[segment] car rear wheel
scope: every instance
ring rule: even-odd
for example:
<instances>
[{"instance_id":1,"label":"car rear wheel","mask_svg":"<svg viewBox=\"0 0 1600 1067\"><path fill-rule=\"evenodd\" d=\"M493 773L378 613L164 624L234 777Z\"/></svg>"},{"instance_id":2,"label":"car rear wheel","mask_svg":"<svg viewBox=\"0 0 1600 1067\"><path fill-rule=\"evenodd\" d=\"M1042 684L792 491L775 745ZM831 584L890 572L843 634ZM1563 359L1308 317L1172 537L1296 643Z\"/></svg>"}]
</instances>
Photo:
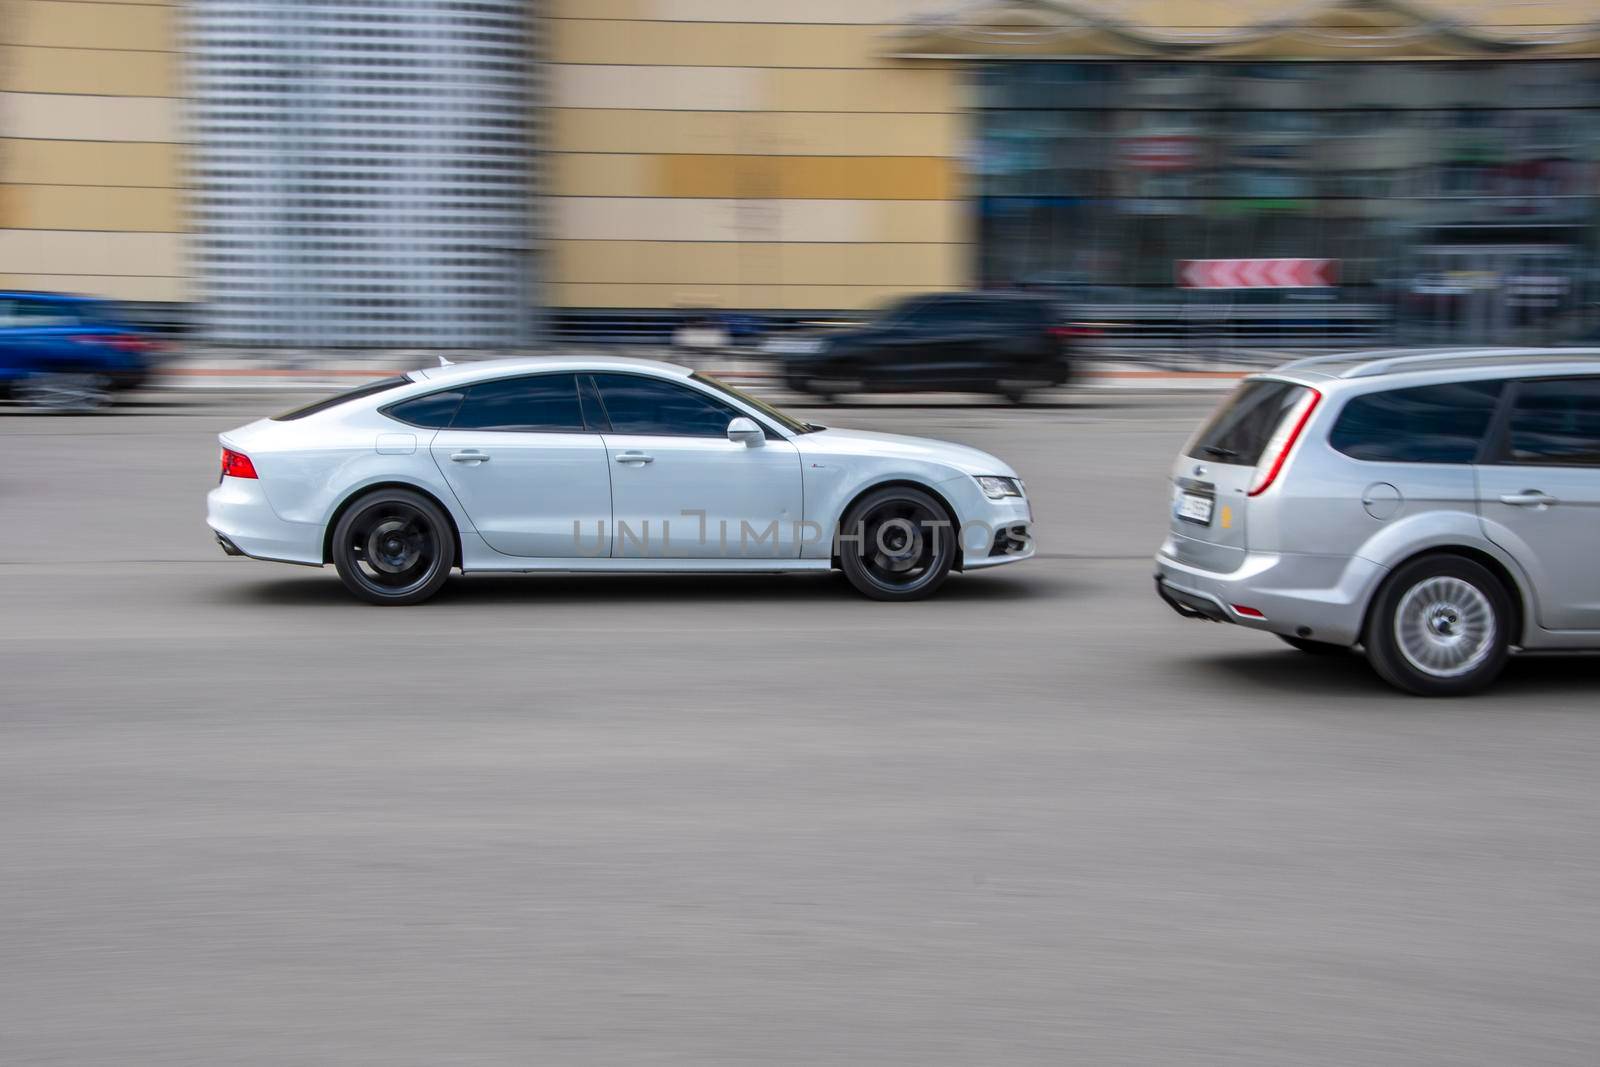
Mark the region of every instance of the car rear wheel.
<instances>
[{"instance_id":1,"label":"car rear wheel","mask_svg":"<svg viewBox=\"0 0 1600 1067\"><path fill-rule=\"evenodd\" d=\"M105 376L91 373L62 373L39 374L23 379L15 388L16 397L27 405L47 411L66 413L94 411L104 407L110 402L110 382Z\"/></svg>"},{"instance_id":2,"label":"car rear wheel","mask_svg":"<svg viewBox=\"0 0 1600 1067\"><path fill-rule=\"evenodd\" d=\"M419 603L433 597L446 582L456 551L455 535L448 517L430 500L418 493L396 489L371 492L348 507L335 525L331 555L342 582L356 597L377 605L403 605Z\"/></svg>"},{"instance_id":3,"label":"car rear wheel","mask_svg":"<svg viewBox=\"0 0 1600 1067\"><path fill-rule=\"evenodd\" d=\"M1477 562L1453 554L1421 557L1397 569L1380 591L1371 611L1364 641L1370 663L1383 679L1409 692L1431 696L1463 695L1484 690L1500 673L1509 655L1511 608L1510 594L1494 574Z\"/></svg>"},{"instance_id":4,"label":"car rear wheel","mask_svg":"<svg viewBox=\"0 0 1600 1067\"><path fill-rule=\"evenodd\" d=\"M942 504L928 493L909 487L894 486L875 491L856 503L845 517L840 529L839 560L841 569L858 592L875 600L902 601L921 599L932 594L946 581L956 556L956 526Z\"/></svg>"}]
</instances>

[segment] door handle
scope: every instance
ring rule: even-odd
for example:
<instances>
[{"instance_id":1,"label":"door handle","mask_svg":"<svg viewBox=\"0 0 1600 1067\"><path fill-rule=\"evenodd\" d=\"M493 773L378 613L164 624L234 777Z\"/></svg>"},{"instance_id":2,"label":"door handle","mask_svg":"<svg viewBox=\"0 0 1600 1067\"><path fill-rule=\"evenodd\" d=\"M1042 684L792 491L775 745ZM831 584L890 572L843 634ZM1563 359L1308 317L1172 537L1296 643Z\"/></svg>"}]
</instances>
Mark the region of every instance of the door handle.
<instances>
[{"instance_id":1,"label":"door handle","mask_svg":"<svg viewBox=\"0 0 1600 1067\"><path fill-rule=\"evenodd\" d=\"M1520 493L1501 495L1499 499L1503 504L1520 507L1532 507L1542 510L1547 507L1559 503L1557 499L1538 490L1525 490Z\"/></svg>"},{"instance_id":2,"label":"door handle","mask_svg":"<svg viewBox=\"0 0 1600 1067\"><path fill-rule=\"evenodd\" d=\"M632 463L643 464L647 464L653 462L653 456L641 452L633 451L616 454L615 459L616 462L626 464Z\"/></svg>"},{"instance_id":3,"label":"door handle","mask_svg":"<svg viewBox=\"0 0 1600 1067\"><path fill-rule=\"evenodd\" d=\"M449 458L454 462L461 463L476 463L487 462L490 458L489 454L475 450L466 450L452 453Z\"/></svg>"}]
</instances>

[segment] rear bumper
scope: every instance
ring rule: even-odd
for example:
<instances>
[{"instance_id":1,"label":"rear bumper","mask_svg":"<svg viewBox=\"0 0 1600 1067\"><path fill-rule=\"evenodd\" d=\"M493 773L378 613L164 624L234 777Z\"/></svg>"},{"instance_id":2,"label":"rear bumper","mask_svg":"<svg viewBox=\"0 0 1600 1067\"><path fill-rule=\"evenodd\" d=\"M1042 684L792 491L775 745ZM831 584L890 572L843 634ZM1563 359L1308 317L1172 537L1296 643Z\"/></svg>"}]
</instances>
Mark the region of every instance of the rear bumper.
<instances>
[{"instance_id":1,"label":"rear bumper","mask_svg":"<svg viewBox=\"0 0 1600 1067\"><path fill-rule=\"evenodd\" d=\"M1200 619L1216 622L1230 621L1225 605L1208 594L1174 586L1158 572L1154 578L1157 595L1177 613L1185 618Z\"/></svg>"},{"instance_id":2,"label":"rear bumper","mask_svg":"<svg viewBox=\"0 0 1600 1067\"><path fill-rule=\"evenodd\" d=\"M1361 558L1264 553L1247 554L1240 568L1228 573L1211 572L1177 561L1164 549L1156 558L1156 594L1180 615L1343 645L1355 644L1360 638L1366 606L1384 571L1379 565ZM1253 609L1260 617L1242 609Z\"/></svg>"},{"instance_id":3,"label":"rear bumper","mask_svg":"<svg viewBox=\"0 0 1600 1067\"><path fill-rule=\"evenodd\" d=\"M322 565L322 527L310 524L289 522L278 517L271 507L258 480L226 477L207 495L207 523L225 553L232 555L245 555L260 559L314 565Z\"/></svg>"}]
</instances>

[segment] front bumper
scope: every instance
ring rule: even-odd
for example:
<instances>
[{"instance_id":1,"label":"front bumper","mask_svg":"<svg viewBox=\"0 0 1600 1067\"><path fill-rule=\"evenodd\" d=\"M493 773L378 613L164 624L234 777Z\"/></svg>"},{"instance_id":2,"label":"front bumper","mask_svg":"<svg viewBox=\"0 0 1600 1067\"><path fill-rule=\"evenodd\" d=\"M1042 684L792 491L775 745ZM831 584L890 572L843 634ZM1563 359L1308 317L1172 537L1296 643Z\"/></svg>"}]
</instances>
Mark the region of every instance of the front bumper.
<instances>
[{"instance_id":1,"label":"front bumper","mask_svg":"<svg viewBox=\"0 0 1600 1067\"><path fill-rule=\"evenodd\" d=\"M1001 516L1002 521L993 528L987 544L978 543L981 535L991 530L988 524L970 528L964 542L960 568L964 571L989 568L1032 558L1037 553L1030 522L1013 518L1008 520Z\"/></svg>"},{"instance_id":2,"label":"front bumper","mask_svg":"<svg viewBox=\"0 0 1600 1067\"><path fill-rule=\"evenodd\" d=\"M997 500L985 496L972 476L965 476L940 483L937 488L953 507L961 523L957 534L961 552L961 570L966 571L998 566L1031 558L1037 552L1032 530L1032 509L1027 497L1008 497Z\"/></svg>"},{"instance_id":3,"label":"front bumper","mask_svg":"<svg viewBox=\"0 0 1600 1067\"><path fill-rule=\"evenodd\" d=\"M1366 606L1385 569L1363 558L1280 553L1249 553L1238 569L1228 573L1206 571L1174 559L1164 548L1156 557L1156 594L1182 616L1228 623L1285 635L1344 645L1355 644L1360 638ZM1240 609L1253 609L1259 617Z\"/></svg>"},{"instance_id":4,"label":"front bumper","mask_svg":"<svg viewBox=\"0 0 1600 1067\"><path fill-rule=\"evenodd\" d=\"M207 496L207 523L227 554L241 554L260 559L314 565L323 564L321 526L284 521L274 512L258 480L225 477Z\"/></svg>"}]
</instances>

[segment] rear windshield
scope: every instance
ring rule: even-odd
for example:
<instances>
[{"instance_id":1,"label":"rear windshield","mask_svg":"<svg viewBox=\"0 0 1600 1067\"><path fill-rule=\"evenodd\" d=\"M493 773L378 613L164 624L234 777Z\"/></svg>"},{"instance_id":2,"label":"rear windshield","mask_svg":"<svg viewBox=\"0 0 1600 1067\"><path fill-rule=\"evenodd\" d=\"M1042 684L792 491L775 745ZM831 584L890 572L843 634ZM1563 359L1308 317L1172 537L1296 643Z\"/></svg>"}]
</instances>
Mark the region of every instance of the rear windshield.
<instances>
[{"instance_id":1,"label":"rear windshield","mask_svg":"<svg viewBox=\"0 0 1600 1067\"><path fill-rule=\"evenodd\" d=\"M1190 457L1219 463L1253 466L1258 463L1264 450L1284 417L1306 390L1301 386L1283 381L1255 380L1243 383L1221 407L1193 440L1187 453Z\"/></svg>"},{"instance_id":2,"label":"rear windshield","mask_svg":"<svg viewBox=\"0 0 1600 1067\"><path fill-rule=\"evenodd\" d=\"M411 383L409 378L401 376L372 382L348 391L334 395L272 417L272 421L293 421L313 415L354 400L388 391Z\"/></svg>"}]
</instances>

